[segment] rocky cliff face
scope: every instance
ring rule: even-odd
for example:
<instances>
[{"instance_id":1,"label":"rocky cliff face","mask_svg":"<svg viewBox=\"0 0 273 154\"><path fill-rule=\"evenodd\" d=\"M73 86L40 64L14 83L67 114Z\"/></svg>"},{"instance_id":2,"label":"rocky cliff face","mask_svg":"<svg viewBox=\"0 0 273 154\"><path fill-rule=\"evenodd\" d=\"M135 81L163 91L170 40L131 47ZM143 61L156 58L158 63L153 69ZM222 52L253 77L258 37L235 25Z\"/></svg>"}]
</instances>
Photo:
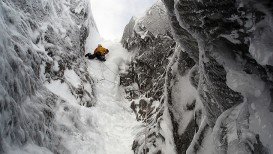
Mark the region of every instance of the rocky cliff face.
<instances>
[{"instance_id":1,"label":"rocky cliff face","mask_svg":"<svg viewBox=\"0 0 273 154\"><path fill-rule=\"evenodd\" d=\"M163 0L166 10L162 7L166 12L162 14L160 22L165 23L158 28L156 22L144 23L140 20L132 20L126 28L122 42L124 46L136 54L131 66L131 70L124 80L126 86L130 85L128 89L140 91L129 98L134 100L132 104L132 108L137 108L136 112L146 116L143 123L147 123L144 131L145 135L140 135L136 138L133 148L136 153L148 152L153 153L227 153L239 152L244 153L268 153L273 152L272 141L272 100L273 86L271 60L273 51L271 42L272 30L272 5L270 1L205 1ZM165 88L156 98L153 92L152 88L157 78L157 73L165 78L158 87ZM169 36L169 43L165 37L162 42L151 36L159 36L154 32L153 25L165 36ZM153 15L148 12L144 18L157 18L158 14ZM154 49L161 44L160 50L146 50L147 46ZM140 86L144 82L150 83L150 87ZM144 73L150 73L145 77L140 77ZM157 65L158 58L163 64ZM172 29L169 35L169 25ZM151 45L148 41L157 43ZM155 67L146 67L147 64ZM147 114L147 110L153 110Z\"/></svg>"},{"instance_id":2,"label":"rocky cliff face","mask_svg":"<svg viewBox=\"0 0 273 154\"><path fill-rule=\"evenodd\" d=\"M66 153L68 152L61 142L62 138L57 132L64 130L68 131L65 125L60 126L57 118L56 111L64 110L71 112L66 99L51 92L55 90L52 85L59 86L55 83L61 83L67 87L68 92L75 101L75 102L87 107L92 106L95 101L92 90L92 80L87 73L87 67L82 57L84 54L84 45L87 37L97 37L95 33L89 32L97 32L96 28L89 5L89 1L85 0L70 1L70 0L55 1L49 0L24 0L16 1L4 0L0 2L0 62L1 60L0 72L0 153L6 153L19 151L29 153L47 152L60 153ZM63 89L59 89L60 93L64 93ZM75 85L75 78L78 79Z\"/></svg>"},{"instance_id":3,"label":"rocky cliff face","mask_svg":"<svg viewBox=\"0 0 273 154\"><path fill-rule=\"evenodd\" d=\"M133 145L133 150L137 153L144 153L148 152L155 153L166 150L166 148L171 147L164 144L167 140L173 141L167 137L169 137L167 130L162 128L161 121L163 121L164 125L169 125L165 123L170 118L161 115L164 113L164 86L167 70L167 66L170 62L175 50L176 43L171 32L171 27L168 20L166 10L162 2L159 2L154 5L147 11L145 16L140 18L132 18L130 22L125 28L123 37L121 41L124 47L128 49L134 56L130 65L127 73L121 75L121 85L124 86L127 94L127 99L132 100L131 107L136 115L136 119L144 123L142 131L137 135ZM166 154L169 151L165 151ZM166 118L167 120L162 120Z\"/></svg>"}]
</instances>

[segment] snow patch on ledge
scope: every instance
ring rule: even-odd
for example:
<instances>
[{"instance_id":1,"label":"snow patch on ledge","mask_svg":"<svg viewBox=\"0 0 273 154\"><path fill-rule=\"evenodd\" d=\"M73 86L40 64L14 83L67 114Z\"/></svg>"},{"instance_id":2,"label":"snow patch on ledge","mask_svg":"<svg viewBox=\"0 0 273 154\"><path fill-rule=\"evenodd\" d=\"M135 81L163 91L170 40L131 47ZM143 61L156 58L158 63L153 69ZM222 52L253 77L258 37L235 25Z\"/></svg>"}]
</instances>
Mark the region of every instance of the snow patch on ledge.
<instances>
[{"instance_id":1,"label":"snow patch on ledge","mask_svg":"<svg viewBox=\"0 0 273 154\"><path fill-rule=\"evenodd\" d=\"M244 72L240 72L232 70L228 70L227 75L227 85L233 90L242 93L243 95L252 96L258 97L263 93L265 86L264 82L260 80L261 79L253 75L248 74Z\"/></svg>"}]
</instances>

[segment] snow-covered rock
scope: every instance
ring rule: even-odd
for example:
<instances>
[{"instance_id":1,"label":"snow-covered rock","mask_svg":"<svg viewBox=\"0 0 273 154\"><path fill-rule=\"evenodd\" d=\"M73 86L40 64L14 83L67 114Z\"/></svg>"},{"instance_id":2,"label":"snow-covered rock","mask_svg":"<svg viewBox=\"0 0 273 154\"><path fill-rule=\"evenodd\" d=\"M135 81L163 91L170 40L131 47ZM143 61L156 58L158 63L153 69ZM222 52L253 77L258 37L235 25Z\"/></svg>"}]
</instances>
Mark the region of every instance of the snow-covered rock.
<instances>
[{"instance_id":1,"label":"snow-covered rock","mask_svg":"<svg viewBox=\"0 0 273 154\"><path fill-rule=\"evenodd\" d=\"M173 132L169 127L171 123L167 108L163 107L164 85L166 74L166 68L170 60L170 58L174 52L175 44L168 21L166 9L161 1L159 1L149 9L143 17L137 18L132 18L126 27L121 42L125 48L127 48L134 56L127 72L121 75L121 85L124 86L127 94L127 99L132 100L131 107L136 115L136 119L143 122L143 129L136 137L133 146L134 153L145 153L149 151L151 153L174 153L174 145L171 133ZM163 118L163 113L166 113Z\"/></svg>"},{"instance_id":2,"label":"snow-covered rock","mask_svg":"<svg viewBox=\"0 0 273 154\"><path fill-rule=\"evenodd\" d=\"M92 16L91 8L88 0L63 0L59 1L49 0L22 0L18 1L2 0L0 6L0 80L0 153L69 153L59 132L68 133L67 124L59 124L63 119L59 118L61 113L72 112L70 115L74 113L74 119L67 119L73 124L72 120L77 120L76 116L77 112L71 111L69 103L73 103L88 107L94 105L95 101L92 89L93 81L88 75L86 63L83 58L86 38L95 40L99 38L96 26ZM80 127L80 123L76 126Z\"/></svg>"},{"instance_id":3,"label":"snow-covered rock","mask_svg":"<svg viewBox=\"0 0 273 154\"><path fill-rule=\"evenodd\" d=\"M198 75L192 74L197 77L198 84L196 84L200 99L204 107L203 110L206 121L212 134L208 133L201 135L202 128L194 135L194 139L188 148L186 146L181 152L187 151L194 153L204 153L203 147L208 147L209 151L218 153L225 152L231 153L238 152L246 153L255 152L264 153L268 149L273 150L272 145L269 141L271 137L272 131L267 129L262 133L256 128L263 129L263 125L253 127L254 115L261 115L263 111L262 123L268 123L267 127L272 127L272 121L265 117L272 116L272 87L272 70L270 64L270 53L272 49L269 42L270 32L264 33L258 33L269 30L272 25L268 20L273 15L268 1L261 2L247 1L223 1L220 3L217 1L183 1L163 0L166 7L176 40L181 46L197 64ZM182 40L186 37L180 33L186 31L198 44L198 51L188 48L187 40ZM252 103L260 105L257 106L268 106L261 109L253 111L250 107ZM263 96L267 100L263 103L259 103ZM211 142L216 147L215 149L209 146ZM199 56L198 62L194 54ZM177 149L182 148L177 145ZM220 145L216 142L221 141ZM260 47L264 44L266 46Z\"/></svg>"},{"instance_id":4,"label":"snow-covered rock","mask_svg":"<svg viewBox=\"0 0 273 154\"><path fill-rule=\"evenodd\" d=\"M136 153L146 152L151 153L255 153L272 153L273 149L272 138L273 129L272 120L273 95L272 41L272 1L230 1L226 0L222 1L212 0L207 1L191 0L162 0L166 9L164 14L154 14L155 10L148 11L145 17L138 19L132 19L125 29L122 42L124 46L136 55L132 65L132 70L123 80L130 85L135 82L139 83L139 91L128 98L135 99L132 107L136 109L136 113L146 113L141 108L141 100L145 100L147 109L158 108L158 112L153 112L148 119L146 137L138 136L135 141L134 148ZM166 71L164 85L160 83L159 87L165 87L160 102L159 106L153 106L151 99L155 95L147 95L153 90L149 88L142 88L141 83L145 85L154 84L156 76L149 72L162 74L161 69ZM158 45L161 41L155 41L158 34L163 32L166 30L165 36L169 35L174 46L163 42L162 46L169 46L172 50L171 54L156 55L146 47L155 47L149 42L154 42ZM167 15L168 21L164 16L159 19L163 24L159 27L153 19ZM168 59L165 65L158 66L157 59ZM147 73L146 77L141 77L140 70ZM174 149L174 151L165 151L161 148ZM168 123L167 127L162 127L162 123ZM140 65L144 63L145 66L157 66L157 67L145 67ZM155 22L143 22L150 19ZM162 3L158 2L155 7ZM148 53L153 54L151 58ZM168 35L168 31L173 32ZM166 48L161 48L167 52ZM149 68L153 71L148 72Z\"/></svg>"},{"instance_id":5,"label":"snow-covered rock","mask_svg":"<svg viewBox=\"0 0 273 154\"><path fill-rule=\"evenodd\" d=\"M171 37L171 28L168 22L168 18L166 15L166 10L162 2L160 0L155 4L148 10L146 12L144 16L139 18L133 17L130 21L126 26L124 30L123 36L121 42L123 46L131 50L133 48L141 43L144 45L151 39L162 37L162 35L167 35Z\"/></svg>"}]
</instances>

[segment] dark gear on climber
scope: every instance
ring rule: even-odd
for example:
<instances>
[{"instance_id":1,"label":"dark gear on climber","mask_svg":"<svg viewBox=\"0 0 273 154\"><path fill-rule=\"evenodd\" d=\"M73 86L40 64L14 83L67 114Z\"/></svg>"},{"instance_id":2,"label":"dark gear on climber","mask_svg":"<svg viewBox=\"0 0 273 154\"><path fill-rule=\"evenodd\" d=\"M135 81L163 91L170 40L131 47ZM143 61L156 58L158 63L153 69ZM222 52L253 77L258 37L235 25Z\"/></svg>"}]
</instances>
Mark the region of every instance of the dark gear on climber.
<instances>
[{"instance_id":1,"label":"dark gear on climber","mask_svg":"<svg viewBox=\"0 0 273 154\"><path fill-rule=\"evenodd\" d=\"M105 55L109 53L109 50L101 46L103 45L99 44L97 48L94 50L94 54L93 55L90 53L88 53L84 56L87 57L90 59L92 59L96 58L100 60L101 61L106 61L105 56Z\"/></svg>"}]
</instances>

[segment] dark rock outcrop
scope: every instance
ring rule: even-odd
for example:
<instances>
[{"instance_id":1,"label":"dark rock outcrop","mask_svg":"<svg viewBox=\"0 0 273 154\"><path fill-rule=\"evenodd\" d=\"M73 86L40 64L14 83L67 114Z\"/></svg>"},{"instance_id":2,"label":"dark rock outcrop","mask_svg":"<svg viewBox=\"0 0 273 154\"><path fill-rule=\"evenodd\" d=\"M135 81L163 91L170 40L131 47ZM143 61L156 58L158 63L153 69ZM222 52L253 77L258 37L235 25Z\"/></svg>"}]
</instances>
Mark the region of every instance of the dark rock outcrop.
<instances>
[{"instance_id":1,"label":"dark rock outcrop","mask_svg":"<svg viewBox=\"0 0 273 154\"><path fill-rule=\"evenodd\" d=\"M156 39L146 26L138 26L137 21L132 20L127 28L135 28L127 31L131 33L123 40L124 46L132 52L141 53L134 60L134 71L139 69L146 73L145 77L141 77L138 70L133 82L137 81L141 94L146 94L150 99L152 90L148 83L155 82L153 73L163 74L161 70L165 70L164 77L164 83L165 89L161 98L158 112L154 112L158 120L148 123L148 133L163 134L163 138L156 136L157 139L149 140L145 137L137 137L134 144L135 154L149 149L149 153L170 153L161 148L173 146L176 153L231 153L240 151L244 153L251 153L255 152L266 153L273 150L270 140L273 126L269 117L272 116L272 83L271 57L273 50L270 40L272 32L272 7L270 1L227 1L169 0L162 0L167 11L168 20L172 33L164 33L172 38L173 45L167 43L162 45L173 47L171 56L166 52L162 55L150 57L146 53L150 53L145 47L152 41ZM162 69L156 65L157 59L167 59L172 59L165 62ZM172 125L161 129L161 124L170 120ZM146 57L145 65L141 66L142 62ZM150 143L158 143L159 139L161 144L147 144ZM157 40L157 44L164 43ZM144 32L139 34L139 29ZM168 130L173 131L164 134ZM263 139L257 139L257 135ZM146 144L142 145L145 139Z\"/></svg>"}]
</instances>

